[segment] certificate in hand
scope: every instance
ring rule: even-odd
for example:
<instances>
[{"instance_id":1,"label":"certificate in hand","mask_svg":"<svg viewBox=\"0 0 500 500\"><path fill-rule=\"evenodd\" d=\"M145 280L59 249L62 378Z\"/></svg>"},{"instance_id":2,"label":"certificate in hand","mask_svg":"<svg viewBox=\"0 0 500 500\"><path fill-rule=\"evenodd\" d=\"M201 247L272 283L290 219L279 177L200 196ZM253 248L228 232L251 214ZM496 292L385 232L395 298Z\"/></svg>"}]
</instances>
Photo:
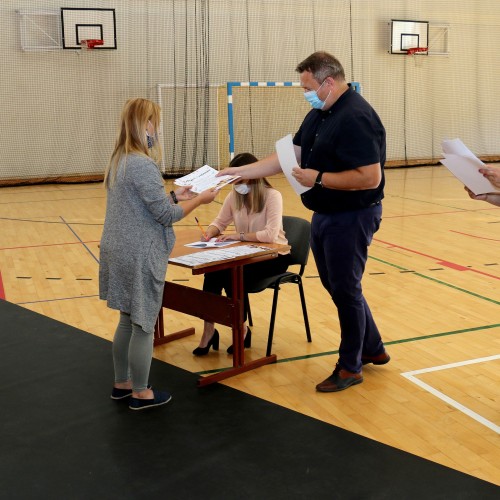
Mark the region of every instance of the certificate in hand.
<instances>
[{"instance_id":1,"label":"certificate in hand","mask_svg":"<svg viewBox=\"0 0 500 500\"><path fill-rule=\"evenodd\" d=\"M311 188L302 185L296 181L292 174L293 168L298 167L297 159L296 158L291 133L276 142L276 150L281 167L287 179L296 193L300 195Z\"/></svg>"},{"instance_id":2,"label":"certificate in hand","mask_svg":"<svg viewBox=\"0 0 500 500\"><path fill-rule=\"evenodd\" d=\"M207 165L204 166L185 176L179 178L174 181L175 184L179 186L192 186L191 191L195 193L200 193L205 190L214 188L218 190L224 186L233 182L241 176L227 175L216 177L218 171Z\"/></svg>"},{"instance_id":3,"label":"certificate in hand","mask_svg":"<svg viewBox=\"0 0 500 500\"><path fill-rule=\"evenodd\" d=\"M492 185L490 181L479 172L479 168L484 167L484 163L471 152L463 143L460 139L455 139L451 140L443 140L442 147L445 158L439 161L444 165L466 186L476 195L497 192L498 190Z\"/></svg>"}]
</instances>

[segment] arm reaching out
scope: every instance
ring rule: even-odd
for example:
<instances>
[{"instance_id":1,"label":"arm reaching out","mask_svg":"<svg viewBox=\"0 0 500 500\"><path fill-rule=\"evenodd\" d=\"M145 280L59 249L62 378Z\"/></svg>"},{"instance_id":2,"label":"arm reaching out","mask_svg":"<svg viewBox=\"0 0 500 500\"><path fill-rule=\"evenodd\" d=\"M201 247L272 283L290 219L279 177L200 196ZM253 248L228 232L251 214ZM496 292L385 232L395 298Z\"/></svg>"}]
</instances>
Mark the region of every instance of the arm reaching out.
<instances>
[{"instance_id":1,"label":"arm reaching out","mask_svg":"<svg viewBox=\"0 0 500 500\"><path fill-rule=\"evenodd\" d=\"M217 176L226 175L238 175L245 179L253 179L265 177L281 172L281 167L276 153L273 154L259 161L243 166L226 168L217 173Z\"/></svg>"}]
</instances>

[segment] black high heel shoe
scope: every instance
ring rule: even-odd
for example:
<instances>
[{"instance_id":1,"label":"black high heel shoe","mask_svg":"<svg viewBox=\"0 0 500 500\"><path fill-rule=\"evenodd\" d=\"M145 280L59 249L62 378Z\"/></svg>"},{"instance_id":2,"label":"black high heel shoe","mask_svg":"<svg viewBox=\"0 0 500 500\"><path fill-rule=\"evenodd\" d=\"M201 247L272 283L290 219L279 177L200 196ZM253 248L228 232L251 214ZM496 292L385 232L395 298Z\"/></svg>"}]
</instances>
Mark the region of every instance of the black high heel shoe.
<instances>
[{"instance_id":1,"label":"black high heel shoe","mask_svg":"<svg viewBox=\"0 0 500 500\"><path fill-rule=\"evenodd\" d=\"M244 347L246 348L250 348L251 346L251 341L252 333L249 327L247 327L247 331L244 340ZM232 345L227 348L227 353L229 354L233 354L233 345Z\"/></svg>"},{"instance_id":2,"label":"black high heel shoe","mask_svg":"<svg viewBox=\"0 0 500 500\"><path fill-rule=\"evenodd\" d=\"M209 353L210 347L213 347L213 350L218 351L219 347L219 334L217 330L215 329L213 334L211 338L206 347L197 347L197 348L193 350L193 355L198 356L203 356Z\"/></svg>"}]
</instances>

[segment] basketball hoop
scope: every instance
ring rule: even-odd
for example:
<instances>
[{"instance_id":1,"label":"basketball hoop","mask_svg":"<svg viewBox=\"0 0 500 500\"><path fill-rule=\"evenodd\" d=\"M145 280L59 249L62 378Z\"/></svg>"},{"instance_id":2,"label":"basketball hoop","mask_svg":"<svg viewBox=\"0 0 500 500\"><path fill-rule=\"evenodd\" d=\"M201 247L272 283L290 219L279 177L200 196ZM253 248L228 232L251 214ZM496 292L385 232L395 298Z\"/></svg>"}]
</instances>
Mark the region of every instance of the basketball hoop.
<instances>
[{"instance_id":1,"label":"basketball hoop","mask_svg":"<svg viewBox=\"0 0 500 500\"><path fill-rule=\"evenodd\" d=\"M420 55L427 55L428 53L428 47L413 47L407 49L407 55L412 57L416 66L421 66L423 59L419 57L415 57L415 56Z\"/></svg>"},{"instance_id":2,"label":"basketball hoop","mask_svg":"<svg viewBox=\"0 0 500 500\"><path fill-rule=\"evenodd\" d=\"M85 39L87 40L82 40L80 43L81 48L84 50L89 50L87 51L93 50L96 46L100 46L104 45L104 41L99 39Z\"/></svg>"},{"instance_id":3,"label":"basketball hoop","mask_svg":"<svg viewBox=\"0 0 500 500\"><path fill-rule=\"evenodd\" d=\"M428 52L428 47L415 47L407 49L407 55L414 56L412 55L419 54L427 54Z\"/></svg>"}]
</instances>

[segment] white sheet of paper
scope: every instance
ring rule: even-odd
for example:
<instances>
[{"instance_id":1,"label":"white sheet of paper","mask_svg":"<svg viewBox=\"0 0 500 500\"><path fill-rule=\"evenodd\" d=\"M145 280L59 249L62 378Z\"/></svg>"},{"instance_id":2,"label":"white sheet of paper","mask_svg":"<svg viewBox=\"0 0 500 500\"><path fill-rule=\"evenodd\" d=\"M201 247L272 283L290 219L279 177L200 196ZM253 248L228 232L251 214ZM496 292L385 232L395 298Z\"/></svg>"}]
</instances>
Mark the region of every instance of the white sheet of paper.
<instances>
[{"instance_id":1,"label":"white sheet of paper","mask_svg":"<svg viewBox=\"0 0 500 500\"><path fill-rule=\"evenodd\" d=\"M471 152L463 143L460 139L455 139L451 140L443 140L442 147L445 158L439 161L449 169L452 174L456 177L476 195L494 192L498 190L479 172L479 168L483 167L484 163Z\"/></svg>"},{"instance_id":2,"label":"white sheet of paper","mask_svg":"<svg viewBox=\"0 0 500 500\"><path fill-rule=\"evenodd\" d=\"M213 188L217 189L217 190L241 177L239 176L235 176L227 175L216 177L217 171L208 165L204 165L193 172L175 180L174 183L179 186L192 186L191 191L195 193L200 193L205 190Z\"/></svg>"},{"instance_id":3,"label":"white sheet of paper","mask_svg":"<svg viewBox=\"0 0 500 500\"><path fill-rule=\"evenodd\" d=\"M276 142L276 149L278 157L282 170L295 192L300 195L312 188L303 186L295 180L295 179L292 175L292 169L298 166L291 133Z\"/></svg>"},{"instance_id":4,"label":"white sheet of paper","mask_svg":"<svg viewBox=\"0 0 500 500\"><path fill-rule=\"evenodd\" d=\"M265 248L253 245L243 245L232 248L209 250L202 252L198 252L174 258L169 258L169 262L173 262L189 266L194 266L207 263L214 262L221 260L225 260L260 252Z\"/></svg>"},{"instance_id":5,"label":"white sheet of paper","mask_svg":"<svg viewBox=\"0 0 500 500\"><path fill-rule=\"evenodd\" d=\"M460 139L456 138L457 139L443 140L442 143L442 149L445 156L449 154L474 157L481 163L483 162L476 158L474 154L470 151Z\"/></svg>"},{"instance_id":6,"label":"white sheet of paper","mask_svg":"<svg viewBox=\"0 0 500 500\"><path fill-rule=\"evenodd\" d=\"M217 248L224 247L238 243L239 241L228 240L224 241L217 241L216 237L210 239L210 240L206 242L198 241L191 243L183 245L187 247L198 248Z\"/></svg>"}]
</instances>

